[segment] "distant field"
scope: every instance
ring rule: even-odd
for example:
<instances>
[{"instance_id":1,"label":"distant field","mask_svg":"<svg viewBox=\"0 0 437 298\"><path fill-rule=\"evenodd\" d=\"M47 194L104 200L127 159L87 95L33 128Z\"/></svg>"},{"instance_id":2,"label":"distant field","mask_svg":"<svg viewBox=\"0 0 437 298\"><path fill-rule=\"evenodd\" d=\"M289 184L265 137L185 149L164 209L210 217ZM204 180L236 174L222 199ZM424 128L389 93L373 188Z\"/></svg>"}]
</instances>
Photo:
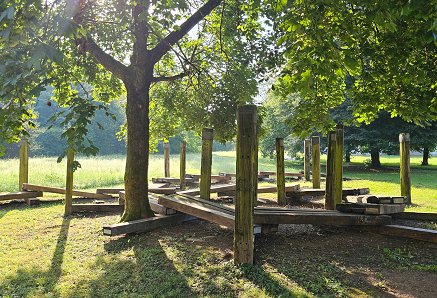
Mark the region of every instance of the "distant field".
<instances>
[{"instance_id":1,"label":"distant field","mask_svg":"<svg viewBox=\"0 0 437 298\"><path fill-rule=\"evenodd\" d=\"M381 156L381 162L385 168L380 171L368 170L363 167L363 162L370 157L353 155L350 166L345 165L345 177L360 179L345 182L344 187L369 187L374 194L398 195L400 191L398 170L399 162L399 156ZM74 182L74 187L78 189L94 189L98 187L119 187L123 185L123 180L125 161L123 156L102 156L104 157L78 158L83 167L75 173ZM437 212L437 158L430 158L430 166L420 166L421 156L415 156L411 158L412 171L412 183L413 207L409 208L410 211ZM31 183L62 187L65 182L65 161L58 164L55 157L46 157L42 158L32 158L30 162L29 179ZM16 191L18 187L18 159L0 160L0 192ZM216 174L220 172L235 172L235 152L214 152L212 172ZM164 164L162 155L150 155L149 179L164 176ZM187 157L187 173L200 174L200 154L189 153ZM269 159L259 158L259 170L275 170L275 161ZM171 175L177 177L179 173L179 156L174 154L171 158ZM302 169L302 162L296 161L286 161L286 171L298 171ZM322 164L326 158L322 156Z\"/></svg>"}]
</instances>

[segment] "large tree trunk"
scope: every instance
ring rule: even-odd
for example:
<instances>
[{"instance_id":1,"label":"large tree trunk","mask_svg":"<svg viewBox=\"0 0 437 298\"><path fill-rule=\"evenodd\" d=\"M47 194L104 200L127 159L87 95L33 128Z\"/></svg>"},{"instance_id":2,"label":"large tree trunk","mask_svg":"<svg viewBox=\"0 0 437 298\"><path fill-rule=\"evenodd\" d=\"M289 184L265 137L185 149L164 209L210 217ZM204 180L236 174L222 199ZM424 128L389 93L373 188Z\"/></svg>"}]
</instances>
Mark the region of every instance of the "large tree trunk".
<instances>
[{"instance_id":1,"label":"large tree trunk","mask_svg":"<svg viewBox=\"0 0 437 298\"><path fill-rule=\"evenodd\" d=\"M370 154L371 152L371 168L380 168L381 166L380 160L379 149L377 148L372 148Z\"/></svg>"},{"instance_id":2,"label":"large tree trunk","mask_svg":"<svg viewBox=\"0 0 437 298\"><path fill-rule=\"evenodd\" d=\"M424 147L423 152L423 156L422 165L426 166L429 165L428 158L429 160L430 151L428 147Z\"/></svg>"},{"instance_id":3,"label":"large tree trunk","mask_svg":"<svg viewBox=\"0 0 437 298\"><path fill-rule=\"evenodd\" d=\"M137 77L130 82L125 82L127 93L127 104L126 108L127 126L127 147L125 177L125 209L121 221L135 220L154 216L148 201L148 169L149 147L149 90L151 82L151 75L150 78L143 77L143 80Z\"/></svg>"}]
</instances>

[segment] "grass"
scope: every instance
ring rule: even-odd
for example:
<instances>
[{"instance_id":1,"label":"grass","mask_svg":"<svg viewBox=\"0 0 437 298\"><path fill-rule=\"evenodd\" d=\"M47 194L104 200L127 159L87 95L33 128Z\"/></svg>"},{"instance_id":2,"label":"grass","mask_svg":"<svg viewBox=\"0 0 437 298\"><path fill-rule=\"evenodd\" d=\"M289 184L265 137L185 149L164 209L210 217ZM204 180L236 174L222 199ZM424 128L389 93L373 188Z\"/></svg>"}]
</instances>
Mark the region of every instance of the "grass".
<instances>
[{"instance_id":1,"label":"grass","mask_svg":"<svg viewBox=\"0 0 437 298\"><path fill-rule=\"evenodd\" d=\"M369 157L361 156L353 156L350 165L345 167L344 176L355 180L344 181L344 187L369 187L372 194L391 195L400 195L398 166L399 156L382 156L381 161L383 168L378 171L363 168L363 162ZM83 167L76 172L74 180L74 187L78 189L92 190L98 187L122 187L125 162L123 156L103 156L88 158L79 158ZM420 165L421 157L414 155L411 159L412 193L413 206L408 208L408 211L423 212L437 212L437 158L431 158L429 166L424 167ZM45 158L32 158L30 162L29 179L31 183L58 187L62 187L65 183L65 163L57 164L56 158L43 157ZM19 161L15 159L0 160L0 192L9 192L18 190L18 171ZM227 172L235 172L235 152L214 152L212 173ZM159 155L150 155L149 178L163 176L163 158ZM200 154L189 153L187 157L187 173L200 174ZM275 170L275 160L259 158L259 170ZM177 177L179 174L179 159L178 155L172 155L170 163L171 175ZM286 165L286 171L300 171L303 167L301 162L287 160ZM325 162L326 157L322 155L322 164ZM322 165L322 173L325 167ZM310 182L305 184L309 186Z\"/></svg>"}]
</instances>

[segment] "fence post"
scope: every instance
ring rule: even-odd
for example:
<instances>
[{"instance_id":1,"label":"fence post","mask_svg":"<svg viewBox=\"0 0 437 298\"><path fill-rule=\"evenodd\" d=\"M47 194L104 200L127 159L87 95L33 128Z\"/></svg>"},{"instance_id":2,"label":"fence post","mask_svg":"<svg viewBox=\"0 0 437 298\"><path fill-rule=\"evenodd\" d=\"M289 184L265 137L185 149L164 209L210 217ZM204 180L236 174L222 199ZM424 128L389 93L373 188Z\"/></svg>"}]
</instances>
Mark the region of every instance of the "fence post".
<instances>
[{"instance_id":1,"label":"fence post","mask_svg":"<svg viewBox=\"0 0 437 298\"><path fill-rule=\"evenodd\" d=\"M310 168L311 144L311 140L309 139L305 139L304 142L304 176L306 181L310 181Z\"/></svg>"},{"instance_id":2,"label":"fence post","mask_svg":"<svg viewBox=\"0 0 437 298\"><path fill-rule=\"evenodd\" d=\"M180 188L181 190L185 190L186 186L185 175L186 177L186 141L182 141L180 145Z\"/></svg>"},{"instance_id":3,"label":"fence post","mask_svg":"<svg viewBox=\"0 0 437 298\"><path fill-rule=\"evenodd\" d=\"M400 176L401 192L401 196L406 196L406 204L410 205L412 203L411 196L411 187L410 164L410 137L409 133L399 133L400 151Z\"/></svg>"},{"instance_id":4,"label":"fence post","mask_svg":"<svg viewBox=\"0 0 437 298\"><path fill-rule=\"evenodd\" d=\"M334 188L333 192L334 196L334 209L336 209L336 205L342 203L343 190L343 184L342 186L343 178L343 157L344 147L343 149L344 143L344 130L343 125L338 124L336 128L335 156L334 165Z\"/></svg>"},{"instance_id":5,"label":"fence post","mask_svg":"<svg viewBox=\"0 0 437 298\"><path fill-rule=\"evenodd\" d=\"M28 183L28 171L29 173L28 167L29 159L28 150L29 152L28 140L24 137L20 142L20 155L19 176L19 192L20 190L21 192L23 183Z\"/></svg>"},{"instance_id":6,"label":"fence post","mask_svg":"<svg viewBox=\"0 0 437 298\"><path fill-rule=\"evenodd\" d=\"M67 151L67 168L66 183L65 204L65 216L71 215L72 211L72 205L73 183L73 170L74 154L74 150L70 148Z\"/></svg>"},{"instance_id":7,"label":"fence post","mask_svg":"<svg viewBox=\"0 0 437 298\"><path fill-rule=\"evenodd\" d=\"M257 154L257 107L254 105L243 105L238 107L237 112L237 146L236 169L236 193L235 216L234 239L234 260L235 264L253 264L254 243L253 222L253 218L254 202L257 196L257 188L254 184L255 180L253 176L258 174L253 171L254 167L254 163L256 160L255 154Z\"/></svg>"},{"instance_id":8,"label":"fence post","mask_svg":"<svg viewBox=\"0 0 437 298\"><path fill-rule=\"evenodd\" d=\"M284 153L284 142L283 138L276 138L276 169L277 189L277 193L278 205L282 206L286 205L285 182L285 176Z\"/></svg>"},{"instance_id":9,"label":"fence post","mask_svg":"<svg viewBox=\"0 0 437 298\"><path fill-rule=\"evenodd\" d=\"M213 134L213 128L204 128L202 131L202 147L201 166L200 189L200 197L203 199L210 199L211 176L212 156Z\"/></svg>"},{"instance_id":10,"label":"fence post","mask_svg":"<svg viewBox=\"0 0 437 298\"><path fill-rule=\"evenodd\" d=\"M170 145L168 141L164 141L163 145L164 151L164 157L165 175L163 176L167 177L170 177Z\"/></svg>"},{"instance_id":11,"label":"fence post","mask_svg":"<svg viewBox=\"0 0 437 298\"><path fill-rule=\"evenodd\" d=\"M335 158L336 136L336 132L331 130L328 134L328 148L326 168L326 177L325 200L325 209L330 210L334 210L335 206L334 201L334 168Z\"/></svg>"},{"instance_id":12,"label":"fence post","mask_svg":"<svg viewBox=\"0 0 437 298\"><path fill-rule=\"evenodd\" d=\"M313 188L316 189L320 188L320 137L318 136L312 136L311 140L312 154L312 174Z\"/></svg>"}]
</instances>

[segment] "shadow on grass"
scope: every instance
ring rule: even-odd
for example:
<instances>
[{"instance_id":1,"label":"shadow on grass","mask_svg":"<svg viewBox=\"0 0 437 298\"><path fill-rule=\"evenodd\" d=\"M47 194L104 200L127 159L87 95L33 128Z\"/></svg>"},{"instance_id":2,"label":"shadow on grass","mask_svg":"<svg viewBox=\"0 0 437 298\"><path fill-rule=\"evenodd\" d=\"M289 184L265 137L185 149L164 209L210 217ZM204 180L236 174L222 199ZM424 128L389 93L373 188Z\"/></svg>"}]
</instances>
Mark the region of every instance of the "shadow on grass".
<instances>
[{"instance_id":1,"label":"shadow on grass","mask_svg":"<svg viewBox=\"0 0 437 298\"><path fill-rule=\"evenodd\" d=\"M197 296L191 290L185 277L179 273L160 245L157 239L149 239L144 235L132 235L112 240L104 245L107 254L98 256L96 260L91 266L91 270L97 273L95 277L82 280L76 281L75 286L69 294L68 297L128 297L132 296L149 297L192 297Z\"/></svg>"},{"instance_id":2,"label":"shadow on grass","mask_svg":"<svg viewBox=\"0 0 437 298\"><path fill-rule=\"evenodd\" d=\"M6 277L5 282L0 285L0 297L6 296L19 297L30 297L35 295L35 292L53 296L60 296L56 291L55 287L61 276L64 253L68 237L68 233L70 225L71 217L67 217L63 219L58 236L55 249L51 261L50 267L46 272L35 268L28 270L19 269L15 276Z\"/></svg>"}]
</instances>

